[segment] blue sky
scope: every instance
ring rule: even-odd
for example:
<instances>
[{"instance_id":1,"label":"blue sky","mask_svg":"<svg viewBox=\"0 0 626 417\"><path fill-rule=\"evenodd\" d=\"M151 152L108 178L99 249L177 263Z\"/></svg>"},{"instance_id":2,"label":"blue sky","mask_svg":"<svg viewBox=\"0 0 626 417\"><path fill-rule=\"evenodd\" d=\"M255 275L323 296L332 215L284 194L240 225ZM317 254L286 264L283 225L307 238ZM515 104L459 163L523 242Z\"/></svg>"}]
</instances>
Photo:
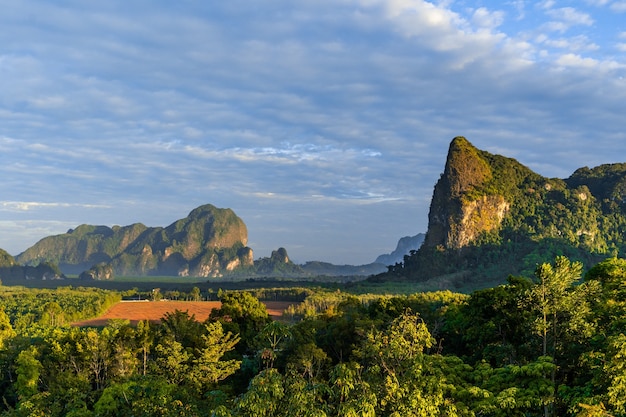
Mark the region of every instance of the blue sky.
<instances>
[{"instance_id":1,"label":"blue sky","mask_svg":"<svg viewBox=\"0 0 626 417\"><path fill-rule=\"evenodd\" d=\"M139 221L149 226L166 226L204 203L233 209L248 225L249 241L257 259L282 245L296 262L315 260L353 264L367 263L394 249L399 237L425 232L432 189L443 170L450 139L461 134L479 148L512 157L544 176L566 178L578 167L626 161L626 0L544 1L297 0L227 1L0 1L0 247L15 255L47 235L62 233L80 224L128 225Z\"/></svg>"}]
</instances>

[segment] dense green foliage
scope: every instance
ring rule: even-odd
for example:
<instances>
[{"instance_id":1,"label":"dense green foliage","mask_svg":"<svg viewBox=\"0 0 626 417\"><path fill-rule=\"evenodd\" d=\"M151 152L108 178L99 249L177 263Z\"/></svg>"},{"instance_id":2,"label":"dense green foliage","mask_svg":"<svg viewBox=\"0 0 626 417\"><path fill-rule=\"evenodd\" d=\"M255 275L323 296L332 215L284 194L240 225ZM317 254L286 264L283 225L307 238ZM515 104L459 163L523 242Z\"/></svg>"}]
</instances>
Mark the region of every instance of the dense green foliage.
<instances>
[{"instance_id":1,"label":"dense green foliage","mask_svg":"<svg viewBox=\"0 0 626 417\"><path fill-rule=\"evenodd\" d=\"M84 319L95 317L103 313L110 307L121 300L121 293L91 288L79 288L65 287L54 290L36 289L26 289L19 287L0 286L0 305L10 318L15 328L25 329L37 325L46 325L50 324L61 325Z\"/></svg>"},{"instance_id":2,"label":"dense green foliage","mask_svg":"<svg viewBox=\"0 0 626 417\"><path fill-rule=\"evenodd\" d=\"M446 291L397 295L352 295L339 291L300 289L257 290L256 295L271 299L284 295L303 302L286 313L284 321L270 321L261 303L250 291L218 292L223 305L203 324L181 311L166 314L159 323L140 322L136 327L118 319L101 328L81 328L66 326L57 314L67 311L81 291L88 297L91 291L66 289L47 291L2 288L4 309L0 310L0 391L5 416L395 416L626 416L626 259L610 258L594 266L583 276L583 264L558 256L553 262L540 264L529 277L509 277L506 284L465 295ZM36 299L43 303L37 325L23 326L17 299L35 310Z\"/></svg>"}]
</instances>

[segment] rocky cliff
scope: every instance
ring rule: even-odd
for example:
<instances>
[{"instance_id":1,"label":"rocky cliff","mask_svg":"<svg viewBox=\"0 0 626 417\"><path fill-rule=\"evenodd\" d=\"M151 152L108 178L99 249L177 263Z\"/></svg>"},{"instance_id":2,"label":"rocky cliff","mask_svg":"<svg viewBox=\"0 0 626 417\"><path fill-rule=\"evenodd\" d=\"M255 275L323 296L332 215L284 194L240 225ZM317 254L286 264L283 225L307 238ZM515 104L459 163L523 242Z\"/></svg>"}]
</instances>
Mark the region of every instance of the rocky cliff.
<instances>
[{"instance_id":1,"label":"rocky cliff","mask_svg":"<svg viewBox=\"0 0 626 417\"><path fill-rule=\"evenodd\" d=\"M501 193L489 191L489 185L500 172L494 173L494 169L485 154L477 149L462 137L457 137L451 142L443 174L435 186L429 214L428 232L424 244L431 247L436 246L442 246L446 248L457 249L468 245L483 233L494 231L500 227L505 216L509 211L511 203ZM527 171L526 175L532 175L531 171L511 160L510 164L517 165L518 171Z\"/></svg>"},{"instance_id":2,"label":"rocky cliff","mask_svg":"<svg viewBox=\"0 0 626 417\"><path fill-rule=\"evenodd\" d=\"M247 247L247 229L243 221L230 209L223 209L210 205L203 205L190 212L188 216L173 223L166 227L148 227L140 223L121 227L82 225L61 235L46 237L16 257L17 262L25 264L36 264L44 260L57 264L65 273L79 273L97 264L109 264L116 275L169 275L215 277L239 267L253 265L253 251Z\"/></svg>"},{"instance_id":3,"label":"rocky cliff","mask_svg":"<svg viewBox=\"0 0 626 417\"><path fill-rule=\"evenodd\" d=\"M394 269L390 275L420 281L441 277L472 281L505 280L509 273L531 276L537 263L552 261L555 255L564 254L588 264L626 251L626 164L622 163L602 165L591 169L586 167L577 170L567 179L547 178L536 173L513 159L479 150L463 137L456 137L451 142L443 173L434 188L429 214L428 229L423 246L400 266Z\"/></svg>"}]
</instances>

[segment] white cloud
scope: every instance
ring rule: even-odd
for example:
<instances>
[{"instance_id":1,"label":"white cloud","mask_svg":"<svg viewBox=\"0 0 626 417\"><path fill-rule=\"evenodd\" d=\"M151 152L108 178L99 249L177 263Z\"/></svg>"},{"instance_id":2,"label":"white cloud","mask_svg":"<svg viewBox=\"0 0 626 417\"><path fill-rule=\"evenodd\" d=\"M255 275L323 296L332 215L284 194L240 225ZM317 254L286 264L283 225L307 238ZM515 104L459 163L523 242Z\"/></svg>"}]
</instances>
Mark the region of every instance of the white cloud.
<instances>
[{"instance_id":1,"label":"white cloud","mask_svg":"<svg viewBox=\"0 0 626 417\"><path fill-rule=\"evenodd\" d=\"M8 211L13 212L30 211L34 209L59 208L79 208L83 209L106 208L111 208L107 205L87 204L80 204L61 202L45 202L23 201L0 201L0 211Z\"/></svg>"},{"instance_id":2,"label":"white cloud","mask_svg":"<svg viewBox=\"0 0 626 417\"><path fill-rule=\"evenodd\" d=\"M472 23L480 29L492 30L502 25L504 18L504 13L501 11L490 11L484 7L480 7L474 12L472 16Z\"/></svg>"},{"instance_id":3,"label":"white cloud","mask_svg":"<svg viewBox=\"0 0 626 417\"><path fill-rule=\"evenodd\" d=\"M547 22L541 25L540 29L550 32L557 32L562 33L566 32L569 28L569 24L568 26L565 22L557 21L550 21L552 22Z\"/></svg>"},{"instance_id":4,"label":"white cloud","mask_svg":"<svg viewBox=\"0 0 626 417\"><path fill-rule=\"evenodd\" d=\"M485 8L474 9L471 16L465 17L441 4L437 5L421 0L389 0L381 2L384 15L391 26L392 30L406 37L410 42L438 53L443 53L450 69L457 71L462 69L467 65L494 54L505 53L509 59L505 60L508 66L516 66L518 59L523 54L519 51L510 51L518 43L510 41L505 34L495 30L503 23L504 15L501 11L491 11Z\"/></svg>"},{"instance_id":5,"label":"white cloud","mask_svg":"<svg viewBox=\"0 0 626 417\"><path fill-rule=\"evenodd\" d=\"M565 38L550 38L546 36L541 37L536 40L545 45L553 48L566 49L574 52L577 51L594 51L600 49L599 45L592 42L584 35L573 36L575 37Z\"/></svg>"},{"instance_id":6,"label":"white cloud","mask_svg":"<svg viewBox=\"0 0 626 417\"><path fill-rule=\"evenodd\" d=\"M610 9L615 12L622 13L626 12L626 1L616 1L610 5Z\"/></svg>"},{"instance_id":7,"label":"white cloud","mask_svg":"<svg viewBox=\"0 0 626 417\"><path fill-rule=\"evenodd\" d=\"M359 160L380 157L381 152L369 149L345 149L328 146L322 146L314 144L299 144L283 143L281 147L244 148L237 147L218 150L205 148L189 145L184 145L180 149L190 155L207 159L231 159L243 162L264 162L290 164L309 163L320 162L338 164L345 163L350 160Z\"/></svg>"},{"instance_id":8,"label":"white cloud","mask_svg":"<svg viewBox=\"0 0 626 417\"><path fill-rule=\"evenodd\" d=\"M521 20L525 18L526 17L525 4L525 0L512 0L507 3L511 4L516 11L517 13L516 20Z\"/></svg>"},{"instance_id":9,"label":"white cloud","mask_svg":"<svg viewBox=\"0 0 626 417\"><path fill-rule=\"evenodd\" d=\"M590 26L594 24L594 19L589 14L579 11L572 7L552 8L552 5L546 5L545 7L546 11L544 12L554 20L544 23L541 27L547 31L563 33L578 25L586 26Z\"/></svg>"},{"instance_id":10,"label":"white cloud","mask_svg":"<svg viewBox=\"0 0 626 417\"><path fill-rule=\"evenodd\" d=\"M579 11L574 8L570 7L565 7L561 8L550 9L545 12L553 18L567 23L571 25L578 25L591 26L594 22L593 18L589 14Z\"/></svg>"},{"instance_id":11,"label":"white cloud","mask_svg":"<svg viewBox=\"0 0 626 417\"><path fill-rule=\"evenodd\" d=\"M38 97L28 100L33 106L38 107L44 109L53 109L66 107L68 103L65 97L58 95L54 96Z\"/></svg>"},{"instance_id":12,"label":"white cloud","mask_svg":"<svg viewBox=\"0 0 626 417\"><path fill-rule=\"evenodd\" d=\"M459 15L446 8L438 7L431 3L420 0L388 0L385 5L386 17L395 23L397 30L406 36L411 37L421 37L430 42L431 46L439 50L444 50L457 49L461 46L457 43L462 33L459 29L459 26L465 26L465 23Z\"/></svg>"},{"instance_id":13,"label":"white cloud","mask_svg":"<svg viewBox=\"0 0 626 417\"><path fill-rule=\"evenodd\" d=\"M593 69L598 72L606 74L616 70L622 70L626 69L626 65L620 63L615 61L608 60L602 61L572 53L564 54L558 57L555 63L561 67L567 67L585 69Z\"/></svg>"},{"instance_id":14,"label":"white cloud","mask_svg":"<svg viewBox=\"0 0 626 417\"><path fill-rule=\"evenodd\" d=\"M552 9L556 3L556 1L554 0L544 0L539 2L538 1L537 7L548 10L548 9Z\"/></svg>"}]
</instances>

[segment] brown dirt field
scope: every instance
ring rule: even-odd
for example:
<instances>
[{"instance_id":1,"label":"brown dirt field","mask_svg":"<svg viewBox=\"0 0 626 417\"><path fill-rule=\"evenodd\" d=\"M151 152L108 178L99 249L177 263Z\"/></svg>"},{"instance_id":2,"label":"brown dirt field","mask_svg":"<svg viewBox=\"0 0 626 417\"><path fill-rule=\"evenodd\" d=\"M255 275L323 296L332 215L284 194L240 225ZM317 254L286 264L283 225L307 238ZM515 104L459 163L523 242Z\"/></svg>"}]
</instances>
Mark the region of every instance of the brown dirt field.
<instances>
[{"instance_id":1,"label":"brown dirt field","mask_svg":"<svg viewBox=\"0 0 626 417\"><path fill-rule=\"evenodd\" d=\"M201 322L207 319L213 309L220 308L221 304L220 301L123 301L114 305L103 315L94 319L73 323L74 326L105 326L110 319L129 319L132 325L141 320L149 320L153 322L160 322L160 320L165 314L176 310L187 311L189 315L195 315L196 320ZM264 303L270 316L275 319L279 318L284 310L294 302L287 302L269 301Z\"/></svg>"}]
</instances>

